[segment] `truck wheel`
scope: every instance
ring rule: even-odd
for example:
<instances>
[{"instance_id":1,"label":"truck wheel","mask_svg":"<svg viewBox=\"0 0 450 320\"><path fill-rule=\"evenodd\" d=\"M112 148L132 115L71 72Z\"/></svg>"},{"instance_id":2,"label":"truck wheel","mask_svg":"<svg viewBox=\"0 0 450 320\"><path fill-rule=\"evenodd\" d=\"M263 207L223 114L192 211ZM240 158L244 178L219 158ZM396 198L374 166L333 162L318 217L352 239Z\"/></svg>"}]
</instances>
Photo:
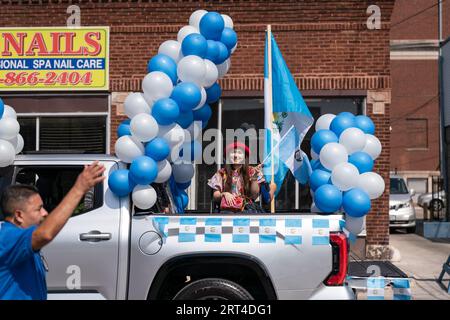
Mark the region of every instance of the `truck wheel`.
<instances>
[{"instance_id":1,"label":"truck wheel","mask_svg":"<svg viewBox=\"0 0 450 320\"><path fill-rule=\"evenodd\" d=\"M244 288L233 282L228 280L216 278L199 279L184 287L175 295L174 300L253 300L253 297Z\"/></svg>"}]
</instances>

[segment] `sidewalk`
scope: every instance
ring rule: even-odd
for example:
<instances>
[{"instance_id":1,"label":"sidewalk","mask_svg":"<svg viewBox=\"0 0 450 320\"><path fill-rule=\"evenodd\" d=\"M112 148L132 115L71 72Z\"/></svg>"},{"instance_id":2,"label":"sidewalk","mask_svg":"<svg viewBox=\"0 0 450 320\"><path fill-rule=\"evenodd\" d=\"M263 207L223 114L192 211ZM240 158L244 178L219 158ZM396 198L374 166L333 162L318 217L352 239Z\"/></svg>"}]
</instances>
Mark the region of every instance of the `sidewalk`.
<instances>
[{"instance_id":1,"label":"sidewalk","mask_svg":"<svg viewBox=\"0 0 450 320\"><path fill-rule=\"evenodd\" d=\"M432 240L424 238L416 234L405 234L400 231L392 231L390 237L390 245L399 251L400 255L399 261L391 261L411 278L411 284L412 296L414 300L450 300L450 296L442 286L436 282L442 269L442 266L450 253L450 239L440 239ZM449 276L443 278L445 286L448 284Z\"/></svg>"}]
</instances>

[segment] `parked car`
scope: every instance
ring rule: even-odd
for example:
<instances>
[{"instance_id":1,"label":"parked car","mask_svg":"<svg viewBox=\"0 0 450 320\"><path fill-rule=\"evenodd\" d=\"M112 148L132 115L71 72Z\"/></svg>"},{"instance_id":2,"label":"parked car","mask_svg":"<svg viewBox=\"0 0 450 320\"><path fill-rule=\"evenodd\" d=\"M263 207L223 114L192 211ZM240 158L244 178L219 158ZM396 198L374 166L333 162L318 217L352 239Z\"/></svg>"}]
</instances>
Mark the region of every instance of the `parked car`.
<instances>
[{"instance_id":1,"label":"parked car","mask_svg":"<svg viewBox=\"0 0 450 320\"><path fill-rule=\"evenodd\" d=\"M431 211L437 212L443 209L446 205L446 200L445 191L441 191L435 194L431 193L425 193L420 195L417 202L419 206L429 209Z\"/></svg>"},{"instance_id":2,"label":"parked car","mask_svg":"<svg viewBox=\"0 0 450 320\"><path fill-rule=\"evenodd\" d=\"M139 210L132 205L131 197L115 197L105 182L98 185L87 194L58 236L42 250L48 266L47 282L49 299L129 299L133 300L174 299L225 299L230 300L263 299L355 299L354 293L346 283L349 256L348 239L342 231L342 215L319 216L313 213L259 214L225 214L195 211L181 214L176 210L168 184L153 184L158 196L156 205L148 210ZM18 157L12 166L0 169L0 191L9 184L22 183L36 185L49 212L54 208L72 185L83 166L97 159L106 167L105 175L127 166L114 157L103 155L24 155Z\"/></svg>"},{"instance_id":3,"label":"parked car","mask_svg":"<svg viewBox=\"0 0 450 320\"><path fill-rule=\"evenodd\" d=\"M414 189L408 190L407 186L404 180L401 176L391 175L390 180L390 188L389 209L390 227L395 228L400 228L405 229L409 233L415 232L416 224L416 216L412 197L415 195Z\"/></svg>"}]
</instances>

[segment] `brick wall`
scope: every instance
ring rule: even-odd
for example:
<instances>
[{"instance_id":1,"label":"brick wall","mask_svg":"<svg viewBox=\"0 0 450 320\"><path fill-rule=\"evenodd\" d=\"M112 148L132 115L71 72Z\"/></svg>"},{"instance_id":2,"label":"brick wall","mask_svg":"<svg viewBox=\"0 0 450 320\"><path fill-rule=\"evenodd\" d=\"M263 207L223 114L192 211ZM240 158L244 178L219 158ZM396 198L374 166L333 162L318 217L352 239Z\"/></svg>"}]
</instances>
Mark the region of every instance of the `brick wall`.
<instances>
[{"instance_id":1,"label":"brick wall","mask_svg":"<svg viewBox=\"0 0 450 320\"><path fill-rule=\"evenodd\" d=\"M239 39L238 49L233 56L231 71L221 82L224 91L263 91L263 73L264 31L267 24L272 24L272 30L282 53L301 90L335 90L345 95L346 90L390 90L389 39L389 24L394 0L365 1L359 0L334 1L330 0L266 1L258 0L242 1L139 1L21 1L1 1L0 27L31 26L65 26L67 16L66 9L71 2L81 6L81 25L104 25L111 26L110 68L111 92L122 92L113 97L111 133L114 145L116 127L123 117L117 115L126 92L140 91L140 82L145 74L148 59L157 52L159 44L168 39L175 39L178 29L187 23L190 14L197 9L215 10L228 14L233 18ZM368 219L368 243L372 245L388 245L388 229L386 225L388 209L388 191L382 199L376 201ZM373 116L384 151L377 165L384 178L388 180L389 170L389 104L385 104L385 114ZM382 14L382 29L370 31L365 24L367 19L366 10L370 4L380 5Z\"/></svg>"}]
</instances>

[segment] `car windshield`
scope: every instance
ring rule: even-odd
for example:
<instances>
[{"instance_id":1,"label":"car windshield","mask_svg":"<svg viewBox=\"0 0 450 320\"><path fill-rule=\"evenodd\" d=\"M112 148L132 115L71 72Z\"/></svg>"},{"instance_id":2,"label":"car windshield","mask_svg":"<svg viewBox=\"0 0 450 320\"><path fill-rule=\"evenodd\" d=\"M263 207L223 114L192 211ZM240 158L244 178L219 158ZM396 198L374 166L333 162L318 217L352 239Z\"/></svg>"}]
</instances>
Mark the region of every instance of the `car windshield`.
<instances>
[{"instance_id":1,"label":"car windshield","mask_svg":"<svg viewBox=\"0 0 450 320\"><path fill-rule=\"evenodd\" d=\"M403 179L399 178L391 178L390 181L390 194L408 194L408 190L406 185Z\"/></svg>"}]
</instances>

